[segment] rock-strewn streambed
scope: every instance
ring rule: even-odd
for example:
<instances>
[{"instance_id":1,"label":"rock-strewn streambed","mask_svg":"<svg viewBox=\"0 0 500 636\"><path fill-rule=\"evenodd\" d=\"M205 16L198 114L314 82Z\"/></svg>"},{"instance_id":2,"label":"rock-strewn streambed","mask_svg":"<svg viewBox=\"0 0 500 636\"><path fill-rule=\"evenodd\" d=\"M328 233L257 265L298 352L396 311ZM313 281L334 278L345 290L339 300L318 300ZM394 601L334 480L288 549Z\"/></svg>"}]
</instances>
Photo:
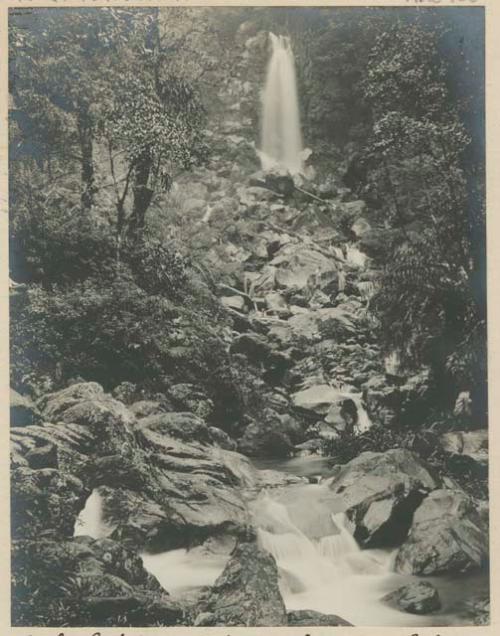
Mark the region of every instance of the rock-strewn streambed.
<instances>
[{"instance_id":1,"label":"rock-strewn streambed","mask_svg":"<svg viewBox=\"0 0 500 636\"><path fill-rule=\"evenodd\" d=\"M282 471L257 470L244 455L221 447L221 441L200 418L188 413L155 413L139 419L124 404L110 397L95 383L77 384L44 398L39 405L44 423L12 428L13 496L13 565L19 576L25 567L35 576L45 568L59 573L54 601L79 603L80 622L112 625L124 615L129 624L213 624L280 625L288 623L286 610L317 610L352 620L353 609L344 596L331 595L326 608L324 594L342 571L365 590L359 614L378 608L373 616L405 625L409 619L398 610L387 610L380 600L389 585L404 580L389 572L388 553L360 550L350 532L373 548L386 547L390 536L398 544L395 571L428 574L477 572L487 557L487 533L472 500L461 492L442 489L442 484L415 455L398 449L381 454L364 453L316 485ZM180 554L193 556L182 564L168 556L159 572L154 565L164 555ZM160 583L180 576L181 584L172 596ZM425 620L426 624L439 624L450 610L449 597L442 613ZM438 524L429 524L435 506L448 507ZM309 580L311 553L322 566ZM204 581L200 574L212 558L212 569ZM401 534L388 530L400 522ZM181 589L187 566L192 572Z\"/></svg>"},{"instance_id":2,"label":"rock-strewn streambed","mask_svg":"<svg viewBox=\"0 0 500 636\"><path fill-rule=\"evenodd\" d=\"M460 624L487 620L487 579L488 533L486 507L462 490L453 476L441 474L424 461L439 446L450 462L484 476L487 470L487 431L427 432L403 448L355 453L350 462L320 457L329 440L353 440L375 428L385 431L418 419L432 392L427 368L408 376L384 362L369 304L377 285L376 254L385 239L383 228L372 227L365 217L365 204L337 185L323 191L324 205L312 204L306 195L279 194L282 182L258 173L248 181L236 165L221 159L191 175L187 188L197 187L201 203L186 210L189 248L219 276L218 295L231 325L225 337L228 355L251 375L258 404L250 404L237 422L215 421L213 401L204 388L177 376L162 395L136 395L131 387L119 385L111 395L95 382L81 382L33 401L14 393L12 404L12 520L15 624L130 625L211 625ZM50 604L29 604L31 590L26 578L35 579ZM435 590L413 587L420 576L430 577ZM330 219L339 217L346 219L342 231ZM246 145L228 138L220 144Z\"/></svg>"}]
</instances>

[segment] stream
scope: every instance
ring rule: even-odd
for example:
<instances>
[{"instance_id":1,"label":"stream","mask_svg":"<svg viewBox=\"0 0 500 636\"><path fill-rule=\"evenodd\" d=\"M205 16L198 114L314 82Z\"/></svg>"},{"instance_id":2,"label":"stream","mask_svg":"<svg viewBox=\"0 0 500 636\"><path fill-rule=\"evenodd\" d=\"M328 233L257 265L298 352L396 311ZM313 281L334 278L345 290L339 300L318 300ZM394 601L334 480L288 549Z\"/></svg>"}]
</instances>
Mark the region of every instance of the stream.
<instances>
[{"instance_id":1,"label":"stream","mask_svg":"<svg viewBox=\"0 0 500 636\"><path fill-rule=\"evenodd\" d=\"M328 484L328 457L308 456L282 460L255 460L257 469L272 469L307 478L315 477L320 483L300 483L261 491L249 505L261 547L270 552L278 565L281 591L287 610L309 609L340 616L357 626L436 626L464 624L464 604L472 597L488 590L489 577L485 571L461 577L457 576L426 577L438 590L442 603L442 609L429 615L417 616L393 608L381 600L384 595L418 578L394 573L393 566L396 550L360 549L349 529L349 523ZM226 565L233 543L229 537L210 538L204 545L188 549L178 549L156 554L141 554L145 568L154 575L174 599L192 598L198 589L213 584ZM75 535L88 535L98 539L107 536L113 531L102 519L102 504L98 491L93 491L75 526Z\"/></svg>"}]
</instances>

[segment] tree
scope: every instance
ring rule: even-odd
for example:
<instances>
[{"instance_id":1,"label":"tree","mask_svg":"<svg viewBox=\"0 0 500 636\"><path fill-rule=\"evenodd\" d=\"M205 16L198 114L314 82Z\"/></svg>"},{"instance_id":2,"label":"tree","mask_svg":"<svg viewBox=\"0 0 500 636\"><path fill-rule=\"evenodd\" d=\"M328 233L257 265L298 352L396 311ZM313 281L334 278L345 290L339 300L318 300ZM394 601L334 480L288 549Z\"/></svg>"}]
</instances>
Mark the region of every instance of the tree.
<instances>
[{"instance_id":1,"label":"tree","mask_svg":"<svg viewBox=\"0 0 500 636\"><path fill-rule=\"evenodd\" d=\"M183 77L170 72L169 63L173 51L160 36L157 10L141 14L141 20L135 18L133 31L129 36L126 47L119 49L117 63L121 71L112 85L110 95L101 118L100 137L106 142L116 199L117 219L117 234L120 241L125 235L136 236L144 228L147 211L155 191L170 189L172 171L181 168L188 168L205 158L207 151L203 138L204 111L195 88L191 82ZM120 179L117 174L117 165L115 161L117 154L121 155L119 163L124 170L124 176ZM126 204L130 188L133 195L131 210L127 215Z\"/></svg>"},{"instance_id":2,"label":"tree","mask_svg":"<svg viewBox=\"0 0 500 636\"><path fill-rule=\"evenodd\" d=\"M473 275L478 266L474 258L463 154L470 141L456 106L450 99L446 84L446 70L438 54L438 31L420 25L397 22L378 36L371 52L362 84L365 98L372 111L373 125L366 149L367 183L377 194L389 222L400 230L400 239L389 252L377 304L382 324L382 335L388 349L397 348L406 365L430 364L446 401L456 397L456 387L470 388L484 383L484 359L480 363L481 353L474 357L473 367L466 369L456 363L457 352L472 342L485 344L485 325L473 293Z\"/></svg>"},{"instance_id":3,"label":"tree","mask_svg":"<svg viewBox=\"0 0 500 636\"><path fill-rule=\"evenodd\" d=\"M80 166L79 207L85 217L93 208L93 222L115 226L119 254L123 236L139 236L145 224L146 213L155 192L170 186L172 171L187 168L207 154L202 137L203 109L192 81L177 73L171 72L169 60L181 42L160 36L158 9L71 9L61 11L42 10L29 14L22 14L10 24L11 63L10 68L10 88L14 103L10 131L12 169L11 194L12 234L24 225L54 227L75 214L75 165ZM105 174L102 147L103 140L109 157L111 184L114 188L116 215L105 204ZM40 196L33 184L40 182L46 183L46 190L56 194L51 198ZM81 223L81 231L88 231L87 223ZM54 215L54 222L43 218Z\"/></svg>"},{"instance_id":4,"label":"tree","mask_svg":"<svg viewBox=\"0 0 500 636\"><path fill-rule=\"evenodd\" d=\"M9 21L9 42L10 48L9 89L15 102L14 120L18 124L11 139L18 151L13 157L27 154L36 158L40 167L46 166L49 171L54 161L67 168L69 162L78 162L81 172L81 206L87 212L93 204L95 195L94 136L97 115L96 108L108 79L103 70L106 66L105 58L116 44L116 18L112 11L91 9L71 10L56 10L47 9L37 11L35 17L27 12Z\"/></svg>"}]
</instances>

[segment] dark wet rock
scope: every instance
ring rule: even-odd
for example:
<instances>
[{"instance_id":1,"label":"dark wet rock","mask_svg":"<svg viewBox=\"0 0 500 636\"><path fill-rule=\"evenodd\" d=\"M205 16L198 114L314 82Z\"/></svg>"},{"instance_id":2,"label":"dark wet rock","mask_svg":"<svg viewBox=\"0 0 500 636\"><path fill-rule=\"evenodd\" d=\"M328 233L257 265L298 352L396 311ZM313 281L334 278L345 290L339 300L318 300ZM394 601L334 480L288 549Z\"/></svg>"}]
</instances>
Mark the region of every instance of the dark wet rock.
<instances>
[{"instance_id":1,"label":"dark wet rock","mask_svg":"<svg viewBox=\"0 0 500 636\"><path fill-rule=\"evenodd\" d=\"M278 579L278 569L272 556L259 548L255 542L242 542L238 544L224 570L215 583L206 604L201 611L214 613L216 620L215 624L226 626L261 626L266 627L286 625L287 621L286 609L279 590Z\"/></svg>"},{"instance_id":2,"label":"dark wet rock","mask_svg":"<svg viewBox=\"0 0 500 636\"><path fill-rule=\"evenodd\" d=\"M439 442L443 450L450 455L448 461L450 465L456 469L462 468L465 473L468 468L472 468L476 474L487 474L488 464L488 432L486 429L466 432L462 431L449 432L442 435Z\"/></svg>"},{"instance_id":3,"label":"dark wet rock","mask_svg":"<svg viewBox=\"0 0 500 636\"><path fill-rule=\"evenodd\" d=\"M386 426L394 426L404 421L406 425L418 424L427 413L430 403L432 388L430 382L428 369L423 369L422 371L402 381L398 378L384 374L373 375L362 387L368 412L371 418Z\"/></svg>"},{"instance_id":4,"label":"dark wet rock","mask_svg":"<svg viewBox=\"0 0 500 636\"><path fill-rule=\"evenodd\" d=\"M186 410L191 412L201 418L206 419L212 415L214 407L212 400L210 400L202 388L188 383L180 383L170 387L168 391L168 397L171 399L177 410Z\"/></svg>"},{"instance_id":5,"label":"dark wet rock","mask_svg":"<svg viewBox=\"0 0 500 636\"><path fill-rule=\"evenodd\" d=\"M266 172L262 171L257 172L252 175L249 180L250 185L265 188L285 196L289 196L294 193L295 187L293 179L287 172L275 170Z\"/></svg>"},{"instance_id":6,"label":"dark wet rock","mask_svg":"<svg viewBox=\"0 0 500 636\"><path fill-rule=\"evenodd\" d=\"M104 512L113 519L115 528L114 537L129 541L134 545L156 550L163 550L196 545L208 537L221 532L237 533L248 521L248 512L240 491L242 487L251 488L257 484L257 472L251 465L248 459L236 453L213 446L184 442L169 436L153 423L151 427L143 426L137 431L139 445L149 450L133 466L128 462L128 471L121 477L118 466L107 475L104 471L100 485L110 485L99 490L104 500Z\"/></svg>"},{"instance_id":7,"label":"dark wet rock","mask_svg":"<svg viewBox=\"0 0 500 636\"><path fill-rule=\"evenodd\" d=\"M296 610L287 613L288 625L293 626L352 626L352 624L336 615L330 614L325 614L312 610Z\"/></svg>"},{"instance_id":8,"label":"dark wet rock","mask_svg":"<svg viewBox=\"0 0 500 636\"><path fill-rule=\"evenodd\" d=\"M401 449L393 449L384 453L364 452L341 468L330 484L330 488L342 501L348 516L355 524L354 536L361 545L368 547L380 547L390 545L398 545L406 536L412 522L412 515L427 493L439 487L440 481L424 463L414 453Z\"/></svg>"},{"instance_id":9,"label":"dark wet rock","mask_svg":"<svg viewBox=\"0 0 500 636\"><path fill-rule=\"evenodd\" d=\"M25 457L30 467L34 469L51 468L58 468L58 457L56 445L50 443L42 446L38 446L27 452Z\"/></svg>"},{"instance_id":10,"label":"dark wet rock","mask_svg":"<svg viewBox=\"0 0 500 636\"><path fill-rule=\"evenodd\" d=\"M486 562L488 554L488 533L478 513L474 501L461 490L436 490L428 495L414 513L412 524L407 538L397 553L396 562L397 571L408 574L429 575L444 573L458 574L476 569Z\"/></svg>"},{"instance_id":11,"label":"dark wet rock","mask_svg":"<svg viewBox=\"0 0 500 636\"><path fill-rule=\"evenodd\" d=\"M285 374L293 364L290 356L285 353L278 351L269 341L266 337L260 334L252 333L244 333L234 338L229 351L233 354L241 354L245 356L249 362L258 367L264 364L266 371L266 379L273 384L282 380Z\"/></svg>"},{"instance_id":12,"label":"dark wet rock","mask_svg":"<svg viewBox=\"0 0 500 636\"><path fill-rule=\"evenodd\" d=\"M26 541L16 541L13 545L13 565L17 573L36 571L46 573L34 582L28 576L24 596L15 588L13 611L13 624L39 624L40 618L46 616L45 620L54 621L55 609L59 604L60 622L75 626L88 625L106 626L127 625L133 626L174 625L183 621L184 612L180 606L171 600L155 578L145 570L139 557L121 545L108 539L95 541L87 536L76 539L58 542L42 539L36 542ZM29 608L26 607L26 593L29 598ZM29 621L31 611L36 619Z\"/></svg>"},{"instance_id":13,"label":"dark wet rock","mask_svg":"<svg viewBox=\"0 0 500 636\"><path fill-rule=\"evenodd\" d=\"M30 398L23 396L14 390L10 388L10 426L25 426L38 423L41 419L41 415L38 408Z\"/></svg>"},{"instance_id":14,"label":"dark wet rock","mask_svg":"<svg viewBox=\"0 0 500 636\"><path fill-rule=\"evenodd\" d=\"M400 588L390 593L383 597L384 601L397 606L408 613L419 614L427 614L441 609L441 602L438 592L434 586L427 582L415 582Z\"/></svg>"},{"instance_id":15,"label":"dark wet rock","mask_svg":"<svg viewBox=\"0 0 500 636\"><path fill-rule=\"evenodd\" d=\"M103 392L102 387L96 383L92 382L72 385L66 389L50 394L41 399L38 403L42 406L44 417L51 422L63 424L74 424L87 427L93 439L93 444L99 444L99 452L103 455L107 453L112 454L122 447L122 445L132 443L132 428L136 421L134 415L121 403Z\"/></svg>"},{"instance_id":16,"label":"dark wet rock","mask_svg":"<svg viewBox=\"0 0 500 636\"><path fill-rule=\"evenodd\" d=\"M74 524L76 518L90 492L81 480L71 474L52 468L33 469L28 467L19 467L11 471L11 495L14 505L12 511L11 525L13 538L26 538L36 536L68 537L72 536Z\"/></svg>"},{"instance_id":17,"label":"dark wet rock","mask_svg":"<svg viewBox=\"0 0 500 636\"><path fill-rule=\"evenodd\" d=\"M293 451L294 444L303 441L304 436L302 428L294 418L286 414L278 414L272 409L266 408L258 419L253 420L246 428L244 434L238 441L238 450L247 455L265 457L288 457Z\"/></svg>"},{"instance_id":18,"label":"dark wet rock","mask_svg":"<svg viewBox=\"0 0 500 636\"><path fill-rule=\"evenodd\" d=\"M111 393L112 397L122 402L126 405L130 405L135 402L140 401L143 397L142 393L134 383L130 382L122 382L113 389Z\"/></svg>"}]
</instances>

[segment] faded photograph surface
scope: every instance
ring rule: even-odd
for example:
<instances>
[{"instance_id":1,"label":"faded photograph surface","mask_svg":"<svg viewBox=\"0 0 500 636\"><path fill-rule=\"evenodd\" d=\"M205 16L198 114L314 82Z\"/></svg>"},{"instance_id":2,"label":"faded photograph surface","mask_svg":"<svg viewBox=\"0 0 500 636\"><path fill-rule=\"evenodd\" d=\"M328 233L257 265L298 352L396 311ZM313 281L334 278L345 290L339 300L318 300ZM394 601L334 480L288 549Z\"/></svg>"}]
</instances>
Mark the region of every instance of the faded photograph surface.
<instances>
[{"instance_id":1,"label":"faded photograph surface","mask_svg":"<svg viewBox=\"0 0 500 636\"><path fill-rule=\"evenodd\" d=\"M484 12L482 8L299 8L243 7L61 8L16 9L9 12L9 100L12 626L435 626L489 624L488 437L487 399L484 87Z\"/></svg>"}]
</instances>

